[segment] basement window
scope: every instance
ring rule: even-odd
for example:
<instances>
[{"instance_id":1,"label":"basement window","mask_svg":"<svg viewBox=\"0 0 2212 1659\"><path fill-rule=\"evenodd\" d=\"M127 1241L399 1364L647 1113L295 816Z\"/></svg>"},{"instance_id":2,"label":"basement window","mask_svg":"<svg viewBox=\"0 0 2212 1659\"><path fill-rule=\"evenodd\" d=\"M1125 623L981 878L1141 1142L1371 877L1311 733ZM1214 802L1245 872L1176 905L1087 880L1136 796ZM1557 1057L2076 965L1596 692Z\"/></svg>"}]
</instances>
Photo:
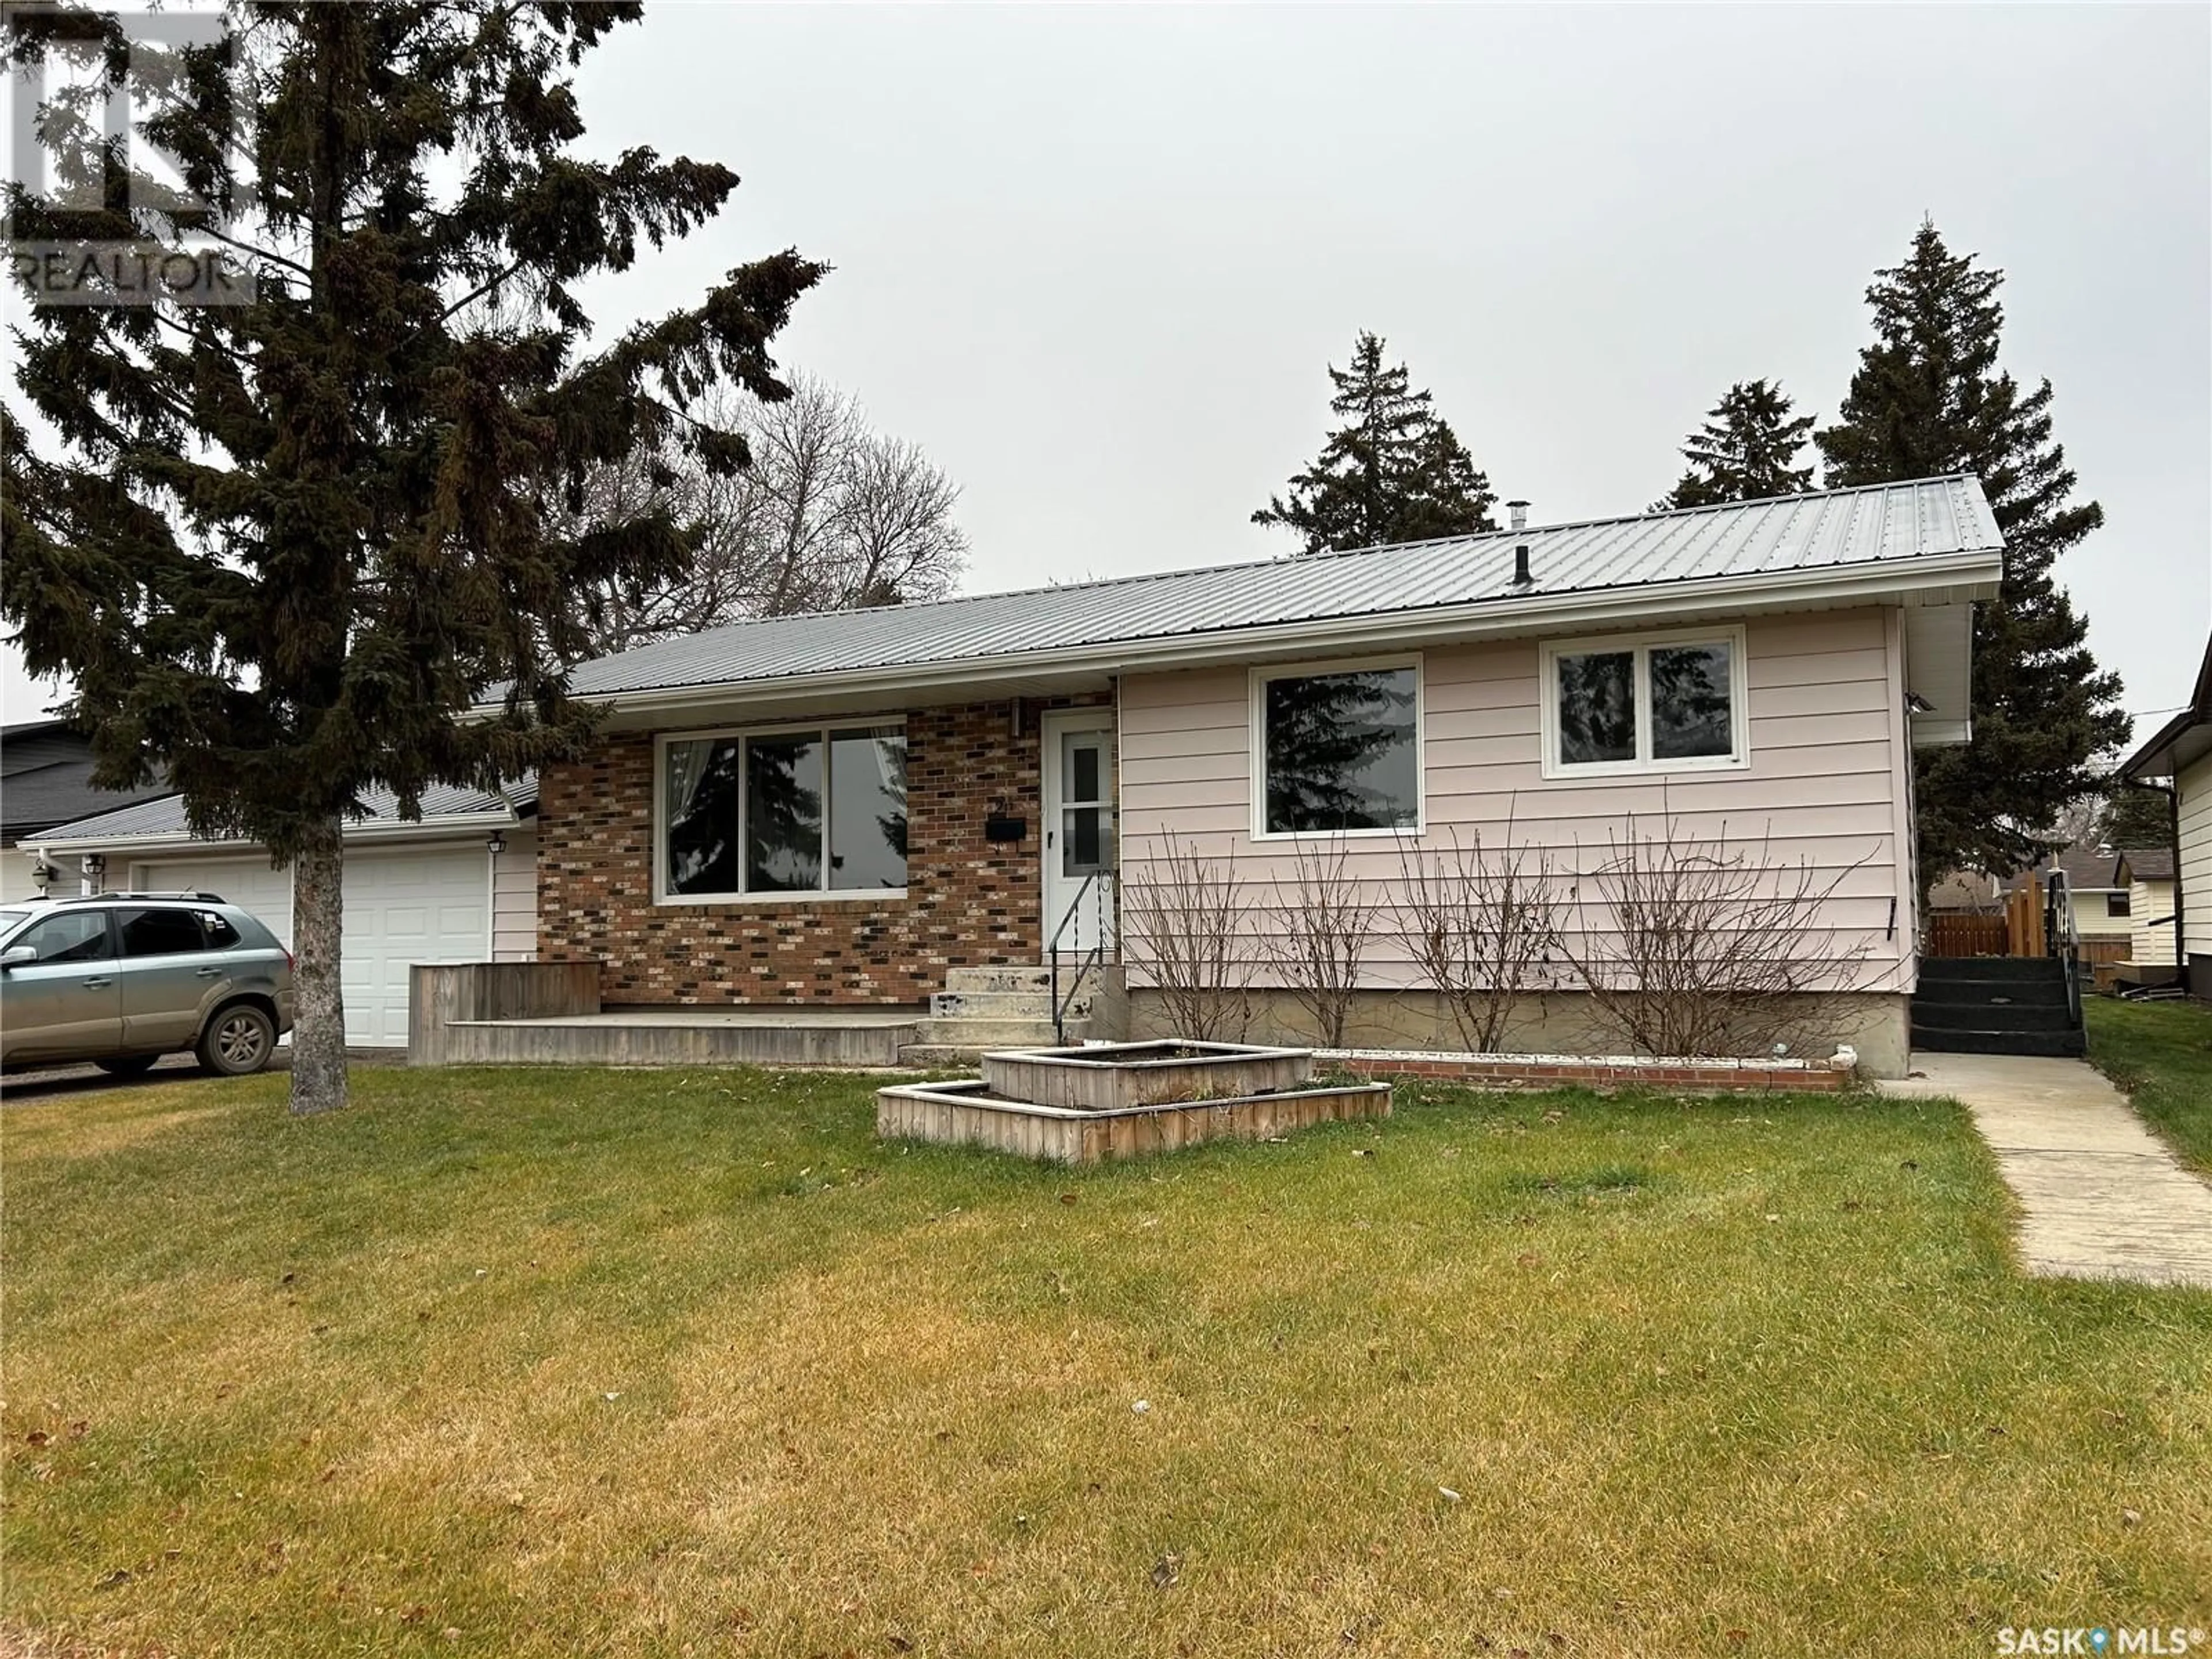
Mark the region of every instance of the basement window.
<instances>
[{"instance_id":1,"label":"basement window","mask_svg":"<svg viewBox=\"0 0 2212 1659\"><path fill-rule=\"evenodd\" d=\"M1257 757L1261 786L1255 792L1254 836L1260 838L1310 834L1386 835L1418 830L1421 823L1420 710L1421 677L1419 659L1321 664L1289 670L1255 671L1252 678L1253 753Z\"/></svg>"},{"instance_id":2,"label":"basement window","mask_svg":"<svg viewBox=\"0 0 2212 1659\"><path fill-rule=\"evenodd\" d=\"M1540 653L1542 773L1552 778L1740 768L1749 763L1743 629L1732 628L1669 637L1632 636L1547 644Z\"/></svg>"},{"instance_id":3,"label":"basement window","mask_svg":"<svg viewBox=\"0 0 2212 1659\"><path fill-rule=\"evenodd\" d=\"M862 898L903 892L907 877L906 734L896 726L823 726L665 738L659 744L657 902L684 903L808 895Z\"/></svg>"}]
</instances>

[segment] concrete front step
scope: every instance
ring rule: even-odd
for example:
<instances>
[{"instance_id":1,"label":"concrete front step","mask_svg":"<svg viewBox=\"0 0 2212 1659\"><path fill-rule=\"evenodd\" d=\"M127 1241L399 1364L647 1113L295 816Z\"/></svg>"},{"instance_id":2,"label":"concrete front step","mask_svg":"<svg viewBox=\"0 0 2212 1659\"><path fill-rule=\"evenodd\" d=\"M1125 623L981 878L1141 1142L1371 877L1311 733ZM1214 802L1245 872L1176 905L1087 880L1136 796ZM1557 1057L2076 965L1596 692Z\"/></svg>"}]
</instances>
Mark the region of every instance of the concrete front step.
<instances>
[{"instance_id":1,"label":"concrete front step","mask_svg":"<svg viewBox=\"0 0 2212 1659\"><path fill-rule=\"evenodd\" d=\"M1966 1004L1914 999L1910 1017L1915 1031L1947 1030L1961 1030L2060 1031L2075 1030L2072 1012L2063 1000L2055 1005L2027 1004Z\"/></svg>"},{"instance_id":2,"label":"concrete front step","mask_svg":"<svg viewBox=\"0 0 2212 1659\"><path fill-rule=\"evenodd\" d=\"M1028 991L1042 994L1049 990L1050 975L1047 968L1014 965L997 965L976 967L953 967L946 969L945 991L950 994L1014 992Z\"/></svg>"},{"instance_id":3,"label":"concrete front step","mask_svg":"<svg viewBox=\"0 0 2212 1659\"><path fill-rule=\"evenodd\" d=\"M956 991L933 994L930 1000L931 1014L939 1018L979 1018L1050 1021L1053 1006L1048 990L1000 990ZM1088 1018L1093 994L1088 988L1073 992L1065 983L1061 989L1069 1018Z\"/></svg>"},{"instance_id":4,"label":"concrete front step","mask_svg":"<svg viewBox=\"0 0 2212 1659\"><path fill-rule=\"evenodd\" d=\"M921 1022L911 1032L911 1042L927 1047L950 1047L976 1052L992 1048L1052 1047L1057 1042L1054 1029L1049 1018L933 1018ZM1067 1044L1079 1043L1089 1034L1089 1022L1070 1018L1065 1028Z\"/></svg>"}]
</instances>

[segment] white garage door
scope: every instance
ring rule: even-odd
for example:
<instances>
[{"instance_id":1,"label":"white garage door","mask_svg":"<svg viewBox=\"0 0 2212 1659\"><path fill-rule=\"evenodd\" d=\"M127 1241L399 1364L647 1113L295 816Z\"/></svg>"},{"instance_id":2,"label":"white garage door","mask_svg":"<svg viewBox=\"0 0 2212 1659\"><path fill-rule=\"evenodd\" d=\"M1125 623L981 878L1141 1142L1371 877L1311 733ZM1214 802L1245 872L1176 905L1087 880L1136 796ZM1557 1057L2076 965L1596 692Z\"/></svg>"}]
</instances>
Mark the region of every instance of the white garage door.
<instances>
[{"instance_id":1,"label":"white garage door","mask_svg":"<svg viewBox=\"0 0 2212 1659\"><path fill-rule=\"evenodd\" d=\"M406 1041L410 968L415 963L484 960L489 945L489 859L471 842L463 848L367 852L349 847L344 862L342 975L349 1045L365 1047L403 1047ZM292 943L290 876L258 858L203 858L162 861L141 867L137 883L152 890L198 890L213 891L258 915L288 946Z\"/></svg>"}]
</instances>

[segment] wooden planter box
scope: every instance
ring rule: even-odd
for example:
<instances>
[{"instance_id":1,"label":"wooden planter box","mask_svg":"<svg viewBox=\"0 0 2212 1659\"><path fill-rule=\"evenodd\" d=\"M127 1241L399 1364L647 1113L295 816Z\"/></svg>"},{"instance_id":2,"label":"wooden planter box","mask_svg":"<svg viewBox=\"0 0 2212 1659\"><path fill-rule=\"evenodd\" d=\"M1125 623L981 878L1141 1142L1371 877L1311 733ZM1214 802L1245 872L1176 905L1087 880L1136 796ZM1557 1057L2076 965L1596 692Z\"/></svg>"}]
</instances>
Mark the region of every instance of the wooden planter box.
<instances>
[{"instance_id":1,"label":"wooden planter box","mask_svg":"<svg viewBox=\"0 0 2212 1659\"><path fill-rule=\"evenodd\" d=\"M987 1053L981 1059L984 1087L1010 1100L1081 1111L1107 1111L1160 1104L1231 1100L1293 1090L1311 1079L1314 1054L1306 1049L1162 1040L1142 1042L1096 1044L1078 1048Z\"/></svg>"},{"instance_id":2,"label":"wooden planter box","mask_svg":"<svg viewBox=\"0 0 2212 1659\"><path fill-rule=\"evenodd\" d=\"M1244 1097L1096 1110L1045 1106L994 1097L981 1080L886 1087L878 1092L878 1137L980 1146L1062 1163L1075 1164L1148 1155L1218 1139L1273 1139L1317 1123L1389 1116L1391 1088L1382 1083L1311 1089Z\"/></svg>"}]
</instances>

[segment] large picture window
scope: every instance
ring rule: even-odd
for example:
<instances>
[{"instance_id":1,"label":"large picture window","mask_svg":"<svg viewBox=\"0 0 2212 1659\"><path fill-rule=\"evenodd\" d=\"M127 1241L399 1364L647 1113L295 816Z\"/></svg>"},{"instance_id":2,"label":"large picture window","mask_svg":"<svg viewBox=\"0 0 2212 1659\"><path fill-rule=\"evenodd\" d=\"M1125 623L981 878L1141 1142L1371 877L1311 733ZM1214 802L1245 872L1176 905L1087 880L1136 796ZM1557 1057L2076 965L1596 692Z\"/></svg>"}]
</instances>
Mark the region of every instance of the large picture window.
<instances>
[{"instance_id":1,"label":"large picture window","mask_svg":"<svg viewBox=\"0 0 2212 1659\"><path fill-rule=\"evenodd\" d=\"M902 890L907 882L906 736L899 726L821 726L799 730L669 738L660 747L659 896L667 902L797 894L866 894Z\"/></svg>"},{"instance_id":2,"label":"large picture window","mask_svg":"<svg viewBox=\"0 0 2212 1659\"><path fill-rule=\"evenodd\" d=\"M1419 672L1417 663L1323 664L1309 668L1259 672L1254 675L1254 746L1259 769L1255 834L1264 836L1317 833L1388 833L1418 829L1420 823Z\"/></svg>"},{"instance_id":3,"label":"large picture window","mask_svg":"<svg viewBox=\"0 0 2212 1659\"><path fill-rule=\"evenodd\" d=\"M1553 777L1739 767L1748 762L1742 629L1729 629L1675 638L1598 640L1549 644L1541 651L1543 773Z\"/></svg>"}]
</instances>

